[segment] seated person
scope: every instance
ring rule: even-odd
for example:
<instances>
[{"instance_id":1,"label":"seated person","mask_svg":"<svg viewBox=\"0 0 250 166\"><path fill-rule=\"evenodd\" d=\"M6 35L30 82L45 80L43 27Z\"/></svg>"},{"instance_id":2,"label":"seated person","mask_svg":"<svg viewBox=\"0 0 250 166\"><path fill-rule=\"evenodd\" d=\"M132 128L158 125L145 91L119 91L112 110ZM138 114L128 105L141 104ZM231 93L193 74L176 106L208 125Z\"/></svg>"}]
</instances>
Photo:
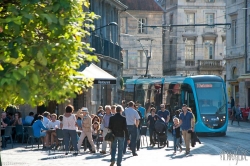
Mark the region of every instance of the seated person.
<instances>
[{"instance_id":1,"label":"seated person","mask_svg":"<svg viewBox=\"0 0 250 166\"><path fill-rule=\"evenodd\" d=\"M44 140L45 135L46 137L46 132L43 132L40 130L44 129L42 130L47 130L49 129L45 127L42 122L43 121L43 117L44 116L40 115L36 118L38 119L33 123L32 128L33 128L34 136L37 138L41 138L43 143L43 145L46 144L44 143L48 141ZM48 145L47 145L43 146L45 147L45 146L48 147Z\"/></svg>"},{"instance_id":2,"label":"seated person","mask_svg":"<svg viewBox=\"0 0 250 166\"><path fill-rule=\"evenodd\" d=\"M30 112L28 116L25 117L25 124L30 125L31 125L31 124L34 119L34 113L32 112Z\"/></svg>"},{"instance_id":3,"label":"seated person","mask_svg":"<svg viewBox=\"0 0 250 166\"><path fill-rule=\"evenodd\" d=\"M17 112L13 115L16 115L14 117L14 121L12 125L12 126L21 125L22 125L22 117L20 112Z\"/></svg>"},{"instance_id":4,"label":"seated person","mask_svg":"<svg viewBox=\"0 0 250 166\"><path fill-rule=\"evenodd\" d=\"M63 125L63 115L60 115L58 118L58 119L60 122L59 130L60 129L62 129Z\"/></svg>"},{"instance_id":5,"label":"seated person","mask_svg":"<svg viewBox=\"0 0 250 166\"><path fill-rule=\"evenodd\" d=\"M50 129L58 129L60 126L60 122L59 120L55 120L57 119L57 115L56 114L52 114L51 117L51 121L49 121L48 125L46 127ZM52 130L48 132L47 131L46 138L47 136L46 140L49 141L50 139L51 146L54 146L54 142L56 142L56 146L58 146L58 140L56 136L56 132L53 130ZM47 145L49 145L49 142L46 142Z\"/></svg>"},{"instance_id":6,"label":"seated person","mask_svg":"<svg viewBox=\"0 0 250 166\"><path fill-rule=\"evenodd\" d=\"M96 139L99 133L100 129L100 124L96 121L95 121L92 126L92 134L93 140Z\"/></svg>"},{"instance_id":7,"label":"seated person","mask_svg":"<svg viewBox=\"0 0 250 166\"><path fill-rule=\"evenodd\" d=\"M2 112L1 117L1 128L4 128L10 125L10 120L7 118L6 113L7 112ZM1 130L1 135L4 135L4 131L6 130Z\"/></svg>"}]
</instances>

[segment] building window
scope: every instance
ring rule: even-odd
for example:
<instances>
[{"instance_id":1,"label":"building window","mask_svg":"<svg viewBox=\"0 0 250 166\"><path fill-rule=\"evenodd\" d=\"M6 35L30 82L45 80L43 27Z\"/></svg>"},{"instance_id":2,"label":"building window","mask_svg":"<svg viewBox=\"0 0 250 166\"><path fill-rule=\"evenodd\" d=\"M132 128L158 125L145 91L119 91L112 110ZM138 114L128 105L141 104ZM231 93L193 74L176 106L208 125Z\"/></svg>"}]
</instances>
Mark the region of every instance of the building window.
<instances>
[{"instance_id":1,"label":"building window","mask_svg":"<svg viewBox=\"0 0 250 166\"><path fill-rule=\"evenodd\" d=\"M205 57L203 58L208 59L214 59L214 41L212 40L205 40L205 54L204 52Z\"/></svg>"},{"instance_id":2,"label":"building window","mask_svg":"<svg viewBox=\"0 0 250 166\"><path fill-rule=\"evenodd\" d=\"M214 0L205 0L206 3L214 3L216 1Z\"/></svg>"},{"instance_id":3,"label":"building window","mask_svg":"<svg viewBox=\"0 0 250 166\"><path fill-rule=\"evenodd\" d=\"M233 67L232 72L232 77L233 79L237 79L238 77L238 71L236 67Z\"/></svg>"},{"instance_id":4,"label":"building window","mask_svg":"<svg viewBox=\"0 0 250 166\"><path fill-rule=\"evenodd\" d=\"M129 68L128 57L128 50L124 50L123 53L123 67L124 69L128 69Z\"/></svg>"},{"instance_id":5,"label":"building window","mask_svg":"<svg viewBox=\"0 0 250 166\"><path fill-rule=\"evenodd\" d=\"M187 40L185 44L185 59L188 60L194 60L195 56L195 47L194 42L195 44L194 40Z\"/></svg>"},{"instance_id":6,"label":"building window","mask_svg":"<svg viewBox=\"0 0 250 166\"><path fill-rule=\"evenodd\" d=\"M146 25L146 19L144 18L139 18L138 21L138 33L143 34L141 33L146 33L146 27L143 27L143 25Z\"/></svg>"},{"instance_id":7,"label":"building window","mask_svg":"<svg viewBox=\"0 0 250 166\"><path fill-rule=\"evenodd\" d=\"M212 13L207 13L206 16L206 23L210 25L214 24L214 14ZM213 26L208 26L209 28L213 28Z\"/></svg>"},{"instance_id":8,"label":"building window","mask_svg":"<svg viewBox=\"0 0 250 166\"><path fill-rule=\"evenodd\" d=\"M232 26L231 31L232 29L232 36L231 34L232 38L232 45L236 45L237 43L237 21L236 20L232 20Z\"/></svg>"},{"instance_id":9,"label":"building window","mask_svg":"<svg viewBox=\"0 0 250 166\"><path fill-rule=\"evenodd\" d=\"M170 17L169 22L171 26L173 23L173 14L170 14ZM172 31L172 27L170 27L170 31Z\"/></svg>"},{"instance_id":10,"label":"building window","mask_svg":"<svg viewBox=\"0 0 250 166\"><path fill-rule=\"evenodd\" d=\"M148 51L147 50L143 51L145 50L138 50L137 65L138 68L145 68L146 67L146 63L148 54ZM145 54L146 52L146 56Z\"/></svg>"},{"instance_id":11,"label":"building window","mask_svg":"<svg viewBox=\"0 0 250 166\"><path fill-rule=\"evenodd\" d=\"M172 47L173 49L173 41L170 41L169 44L169 61L172 61L173 51Z\"/></svg>"},{"instance_id":12,"label":"building window","mask_svg":"<svg viewBox=\"0 0 250 166\"><path fill-rule=\"evenodd\" d=\"M186 16L187 17L186 22L188 24L195 24L195 13L187 13Z\"/></svg>"}]
</instances>

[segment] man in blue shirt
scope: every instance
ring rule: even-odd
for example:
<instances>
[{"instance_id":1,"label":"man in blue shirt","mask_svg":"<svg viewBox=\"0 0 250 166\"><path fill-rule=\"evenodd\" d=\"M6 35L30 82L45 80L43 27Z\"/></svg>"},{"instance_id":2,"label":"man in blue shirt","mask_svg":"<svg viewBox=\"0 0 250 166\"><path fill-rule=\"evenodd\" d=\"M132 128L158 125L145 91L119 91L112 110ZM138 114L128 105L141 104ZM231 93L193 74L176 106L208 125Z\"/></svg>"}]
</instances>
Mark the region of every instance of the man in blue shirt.
<instances>
[{"instance_id":1,"label":"man in blue shirt","mask_svg":"<svg viewBox=\"0 0 250 166\"><path fill-rule=\"evenodd\" d=\"M133 156L138 156L138 154L136 152L136 143L138 130L140 117L138 113L134 108L135 105L133 101L130 101L128 105L129 107L125 109L124 113L126 118L127 127L129 136L130 136L131 140L130 145L131 143L130 147L132 151ZM124 141L124 145L123 154L125 154L126 153L127 141Z\"/></svg>"},{"instance_id":2,"label":"man in blue shirt","mask_svg":"<svg viewBox=\"0 0 250 166\"><path fill-rule=\"evenodd\" d=\"M190 131L194 132L194 126L195 122L194 121L193 114L187 110L187 105L185 104L183 104L182 108L183 112L179 115L180 122L178 126L181 126L182 130L182 133L183 137L186 147L186 154L187 156L190 152L190 147L191 133L187 132Z\"/></svg>"},{"instance_id":3,"label":"man in blue shirt","mask_svg":"<svg viewBox=\"0 0 250 166\"><path fill-rule=\"evenodd\" d=\"M141 104L138 105L138 110L139 110L142 116L142 120L143 119L145 118L145 114L146 110L145 108L141 106Z\"/></svg>"},{"instance_id":4,"label":"man in blue shirt","mask_svg":"<svg viewBox=\"0 0 250 166\"><path fill-rule=\"evenodd\" d=\"M41 132L42 128L43 130L47 130L49 129L45 127L43 123L42 124L43 117L44 116L40 115L38 116L38 120L36 120L32 126L34 134L34 136L38 138L42 138L42 140L44 145L46 141L47 143L47 141L43 139L45 136L46 138L46 132ZM46 146L48 146L47 144Z\"/></svg>"},{"instance_id":5,"label":"man in blue shirt","mask_svg":"<svg viewBox=\"0 0 250 166\"><path fill-rule=\"evenodd\" d=\"M168 127L168 123L170 119L170 114L169 110L165 109L165 105L163 104L160 105L161 110L158 111L157 114L159 116L165 120L166 124L166 138L167 140Z\"/></svg>"}]
</instances>

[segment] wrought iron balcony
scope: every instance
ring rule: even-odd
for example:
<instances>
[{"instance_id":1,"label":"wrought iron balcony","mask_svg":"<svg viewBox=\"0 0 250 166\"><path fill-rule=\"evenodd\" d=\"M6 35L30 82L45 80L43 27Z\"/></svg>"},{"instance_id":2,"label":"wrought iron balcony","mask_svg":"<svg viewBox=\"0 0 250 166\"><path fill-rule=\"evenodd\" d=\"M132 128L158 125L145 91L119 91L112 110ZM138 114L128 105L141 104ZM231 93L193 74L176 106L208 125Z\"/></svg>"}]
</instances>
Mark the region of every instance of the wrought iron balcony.
<instances>
[{"instance_id":1,"label":"wrought iron balcony","mask_svg":"<svg viewBox=\"0 0 250 166\"><path fill-rule=\"evenodd\" d=\"M211 70L209 71L213 70L217 70L222 71L224 69L223 62L222 60L198 60L198 68L201 72L201 70L204 71Z\"/></svg>"},{"instance_id":2,"label":"wrought iron balcony","mask_svg":"<svg viewBox=\"0 0 250 166\"><path fill-rule=\"evenodd\" d=\"M106 56L108 56L117 60L121 61L121 50L122 50L120 46L111 42L112 41L107 40L95 35L92 35L91 38L91 44L92 48L96 49L95 50L94 53L99 54Z\"/></svg>"}]
</instances>

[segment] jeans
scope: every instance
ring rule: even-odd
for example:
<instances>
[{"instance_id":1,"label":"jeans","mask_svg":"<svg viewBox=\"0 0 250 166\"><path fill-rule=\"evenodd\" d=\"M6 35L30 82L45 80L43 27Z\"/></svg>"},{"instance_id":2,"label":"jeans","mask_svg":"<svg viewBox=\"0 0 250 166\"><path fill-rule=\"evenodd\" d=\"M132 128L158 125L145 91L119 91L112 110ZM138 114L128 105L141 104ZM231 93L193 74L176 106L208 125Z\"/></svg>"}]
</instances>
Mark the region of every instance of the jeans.
<instances>
[{"instance_id":1,"label":"jeans","mask_svg":"<svg viewBox=\"0 0 250 166\"><path fill-rule=\"evenodd\" d=\"M176 153L176 149L178 146L181 150L182 148L180 144L180 139L182 138L176 138L175 134L173 137L174 139L173 138L174 142L174 150Z\"/></svg>"},{"instance_id":2,"label":"jeans","mask_svg":"<svg viewBox=\"0 0 250 166\"><path fill-rule=\"evenodd\" d=\"M75 151L78 151L77 144L77 135L76 130L71 130L63 129L63 139L65 147L65 151L69 151L69 145L70 139L72 143Z\"/></svg>"},{"instance_id":3,"label":"jeans","mask_svg":"<svg viewBox=\"0 0 250 166\"><path fill-rule=\"evenodd\" d=\"M124 142L128 141L123 137L115 137L115 138L111 145L111 162L114 161L115 161L115 160L117 145L118 143L118 153L117 162L117 166L121 166L122 156L123 155L124 143Z\"/></svg>"},{"instance_id":4,"label":"jeans","mask_svg":"<svg viewBox=\"0 0 250 166\"><path fill-rule=\"evenodd\" d=\"M154 128L149 128L150 140L150 144L154 144L156 139L156 134L155 136Z\"/></svg>"},{"instance_id":5,"label":"jeans","mask_svg":"<svg viewBox=\"0 0 250 166\"><path fill-rule=\"evenodd\" d=\"M138 151L140 147L141 137L141 133L140 135L141 131L141 128L138 128L137 136L136 147Z\"/></svg>"},{"instance_id":6,"label":"jeans","mask_svg":"<svg viewBox=\"0 0 250 166\"><path fill-rule=\"evenodd\" d=\"M168 123L166 123L166 132L165 130L166 137L166 141L168 139L168 135L167 137L168 133Z\"/></svg>"},{"instance_id":7,"label":"jeans","mask_svg":"<svg viewBox=\"0 0 250 166\"><path fill-rule=\"evenodd\" d=\"M235 115L235 117L233 117L232 118L231 124L233 124L233 122L235 119L236 117L237 122L238 120L238 125L240 120L240 115Z\"/></svg>"},{"instance_id":8,"label":"jeans","mask_svg":"<svg viewBox=\"0 0 250 166\"><path fill-rule=\"evenodd\" d=\"M127 125L129 137L130 137L130 147L132 151L133 154L137 153L136 152L136 148L137 134L138 130L137 132L137 127L134 125ZM127 146L127 141L124 141L124 147L123 152L125 155Z\"/></svg>"}]
</instances>

